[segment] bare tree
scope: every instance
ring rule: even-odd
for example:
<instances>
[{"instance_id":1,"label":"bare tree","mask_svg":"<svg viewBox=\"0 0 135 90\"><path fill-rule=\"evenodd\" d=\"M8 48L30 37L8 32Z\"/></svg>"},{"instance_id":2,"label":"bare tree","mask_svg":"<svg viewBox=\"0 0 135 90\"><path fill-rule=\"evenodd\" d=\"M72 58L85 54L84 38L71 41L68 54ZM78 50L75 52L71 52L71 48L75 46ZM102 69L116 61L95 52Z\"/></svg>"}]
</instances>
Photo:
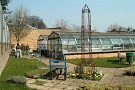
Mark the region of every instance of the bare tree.
<instances>
[{"instance_id":1,"label":"bare tree","mask_svg":"<svg viewBox=\"0 0 135 90\"><path fill-rule=\"evenodd\" d=\"M55 23L55 25L53 26L57 27L61 27L61 31L67 30L69 28L67 20L62 19L58 19Z\"/></svg>"},{"instance_id":2,"label":"bare tree","mask_svg":"<svg viewBox=\"0 0 135 90\"><path fill-rule=\"evenodd\" d=\"M121 31L121 26L116 23L117 24L109 24L111 25L107 28L107 32L109 32L114 31L119 32L120 29Z\"/></svg>"},{"instance_id":3,"label":"bare tree","mask_svg":"<svg viewBox=\"0 0 135 90\"><path fill-rule=\"evenodd\" d=\"M81 30L81 26L80 26L73 24L70 26L70 31L75 32L80 32Z\"/></svg>"},{"instance_id":4,"label":"bare tree","mask_svg":"<svg viewBox=\"0 0 135 90\"><path fill-rule=\"evenodd\" d=\"M9 26L9 30L15 37L17 42L19 43L20 40L28 35L29 31L27 29L28 24L27 26L28 19L27 19L29 15L28 14L28 10L22 6L18 7L17 8L9 17L9 22L8 20Z\"/></svg>"}]
</instances>

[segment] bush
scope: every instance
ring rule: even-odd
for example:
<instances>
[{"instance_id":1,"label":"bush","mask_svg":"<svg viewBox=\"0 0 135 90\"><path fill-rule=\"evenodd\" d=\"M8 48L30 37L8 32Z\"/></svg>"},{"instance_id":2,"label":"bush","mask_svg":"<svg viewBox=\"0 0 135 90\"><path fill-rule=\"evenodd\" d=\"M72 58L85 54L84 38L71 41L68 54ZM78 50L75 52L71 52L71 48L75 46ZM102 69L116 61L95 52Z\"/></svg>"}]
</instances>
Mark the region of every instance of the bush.
<instances>
[{"instance_id":1,"label":"bush","mask_svg":"<svg viewBox=\"0 0 135 90\"><path fill-rule=\"evenodd\" d=\"M12 77L7 79L7 83L8 82L15 84L21 84L25 85L26 83L26 77L22 76L14 76Z\"/></svg>"},{"instance_id":2,"label":"bush","mask_svg":"<svg viewBox=\"0 0 135 90\"><path fill-rule=\"evenodd\" d=\"M33 79L40 77L41 77L46 74L49 70L39 69L35 69L37 70L33 70L25 73L25 76L29 78L35 78Z\"/></svg>"},{"instance_id":3,"label":"bush","mask_svg":"<svg viewBox=\"0 0 135 90\"><path fill-rule=\"evenodd\" d=\"M131 67L130 69L126 70L126 74L129 75L135 76L135 66Z\"/></svg>"},{"instance_id":4,"label":"bush","mask_svg":"<svg viewBox=\"0 0 135 90\"><path fill-rule=\"evenodd\" d=\"M73 78L83 79L94 80L100 80L103 76L103 75L102 71L92 70L91 68L87 68L87 70L84 69L83 66L78 66L74 67L74 73L70 73L70 77Z\"/></svg>"},{"instance_id":5,"label":"bush","mask_svg":"<svg viewBox=\"0 0 135 90\"><path fill-rule=\"evenodd\" d=\"M99 85L95 86L94 86L90 84L84 84L80 85L77 89L78 90L135 90L135 87L130 87L132 86L128 87L130 86L112 86L114 85L108 86L97 86Z\"/></svg>"},{"instance_id":6,"label":"bush","mask_svg":"<svg viewBox=\"0 0 135 90\"><path fill-rule=\"evenodd\" d=\"M30 48L29 49L29 45L27 45L21 44L22 52L23 55L27 55Z\"/></svg>"}]
</instances>

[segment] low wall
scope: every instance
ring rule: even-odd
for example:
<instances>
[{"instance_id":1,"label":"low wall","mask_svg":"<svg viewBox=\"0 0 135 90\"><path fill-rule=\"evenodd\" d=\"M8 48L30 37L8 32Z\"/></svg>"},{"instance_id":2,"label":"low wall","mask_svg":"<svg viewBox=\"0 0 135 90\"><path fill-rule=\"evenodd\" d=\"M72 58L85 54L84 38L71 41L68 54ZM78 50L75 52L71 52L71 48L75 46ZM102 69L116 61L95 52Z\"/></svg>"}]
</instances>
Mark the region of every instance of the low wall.
<instances>
[{"instance_id":1,"label":"low wall","mask_svg":"<svg viewBox=\"0 0 135 90\"><path fill-rule=\"evenodd\" d=\"M95 53L91 55L90 56L92 56L92 58L99 58L112 57L118 57L117 51L116 53L101 53L97 54ZM75 55L66 55L66 59L77 59L81 58L81 54L75 54L77 55L73 54ZM89 55L89 54L85 54L85 58L89 58ZM121 55L126 55L126 53L124 52L122 52Z\"/></svg>"},{"instance_id":2,"label":"low wall","mask_svg":"<svg viewBox=\"0 0 135 90\"><path fill-rule=\"evenodd\" d=\"M8 61L9 55L10 50L8 50L2 54L0 54L0 76L5 66L7 61Z\"/></svg>"}]
</instances>

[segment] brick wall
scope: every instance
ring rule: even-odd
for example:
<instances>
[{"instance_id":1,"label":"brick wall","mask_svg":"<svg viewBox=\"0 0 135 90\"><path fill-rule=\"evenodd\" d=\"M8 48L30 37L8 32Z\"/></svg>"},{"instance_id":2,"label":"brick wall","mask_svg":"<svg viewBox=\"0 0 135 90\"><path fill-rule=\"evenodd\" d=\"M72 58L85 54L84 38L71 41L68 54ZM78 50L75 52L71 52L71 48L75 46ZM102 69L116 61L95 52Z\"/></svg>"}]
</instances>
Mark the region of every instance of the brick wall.
<instances>
[{"instance_id":1,"label":"brick wall","mask_svg":"<svg viewBox=\"0 0 135 90\"><path fill-rule=\"evenodd\" d=\"M19 44L22 45L20 44L29 45L30 48L34 50L35 49L37 49L37 41L39 36L42 35L49 35L53 32L51 31L55 31L52 29L43 29L45 30L41 29L36 29L38 30L29 30L29 32L28 36L25 37L21 40L20 40ZM16 43L17 43L15 38L12 34L11 36L11 44L14 44L16 47ZM54 30L57 31L59 30Z\"/></svg>"},{"instance_id":2,"label":"brick wall","mask_svg":"<svg viewBox=\"0 0 135 90\"><path fill-rule=\"evenodd\" d=\"M116 53L104 53L102 54L94 54L93 53L92 58L99 58L112 57L118 57L118 54ZM66 59L74 59L81 58L81 55L66 55ZM87 58L89 58L89 55L87 54L84 56ZM126 53L122 53L120 54L126 56Z\"/></svg>"}]
</instances>

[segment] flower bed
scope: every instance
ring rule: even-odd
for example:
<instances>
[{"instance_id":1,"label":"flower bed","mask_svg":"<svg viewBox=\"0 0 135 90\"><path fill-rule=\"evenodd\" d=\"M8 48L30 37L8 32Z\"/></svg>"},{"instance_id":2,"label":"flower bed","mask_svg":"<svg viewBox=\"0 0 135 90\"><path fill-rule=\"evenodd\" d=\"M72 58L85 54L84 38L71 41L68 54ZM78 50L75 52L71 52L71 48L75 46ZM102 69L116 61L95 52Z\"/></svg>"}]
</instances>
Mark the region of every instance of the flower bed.
<instances>
[{"instance_id":1,"label":"flower bed","mask_svg":"<svg viewBox=\"0 0 135 90\"><path fill-rule=\"evenodd\" d=\"M75 68L74 66L74 72L72 73L70 73L70 78L75 78L82 79L95 80L100 80L103 76L103 75L102 71L98 71L95 69L87 68L85 71L84 67L80 66L76 66Z\"/></svg>"}]
</instances>

